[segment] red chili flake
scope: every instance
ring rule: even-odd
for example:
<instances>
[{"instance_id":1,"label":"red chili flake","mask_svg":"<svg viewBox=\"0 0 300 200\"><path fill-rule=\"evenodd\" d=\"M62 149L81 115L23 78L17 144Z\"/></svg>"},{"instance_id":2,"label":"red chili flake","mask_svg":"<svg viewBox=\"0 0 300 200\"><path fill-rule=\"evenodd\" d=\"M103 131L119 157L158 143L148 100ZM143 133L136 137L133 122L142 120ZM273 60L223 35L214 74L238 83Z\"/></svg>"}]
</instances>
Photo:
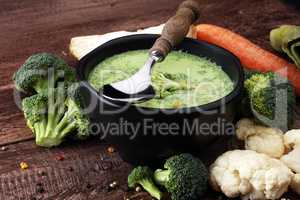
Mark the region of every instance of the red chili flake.
<instances>
[{"instance_id":1,"label":"red chili flake","mask_svg":"<svg viewBox=\"0 0 300 200\"><path fill-rule=\"evenodd\" d=\"M62 161L66 158L62 155L57 155L56 158L57 161Z\"/></svg>"}]
</instances>

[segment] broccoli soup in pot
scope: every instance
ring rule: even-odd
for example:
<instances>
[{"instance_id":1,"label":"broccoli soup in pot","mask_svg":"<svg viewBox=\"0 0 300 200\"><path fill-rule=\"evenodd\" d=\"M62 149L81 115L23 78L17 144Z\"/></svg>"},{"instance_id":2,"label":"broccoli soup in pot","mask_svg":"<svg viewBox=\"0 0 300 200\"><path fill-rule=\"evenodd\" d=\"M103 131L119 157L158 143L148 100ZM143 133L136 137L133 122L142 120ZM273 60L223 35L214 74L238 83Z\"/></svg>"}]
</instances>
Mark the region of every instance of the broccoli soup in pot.
<instances>
[{"instance_id":1,"label":"broccoli soup in pot","mask_svg":"<svg viewBox=\"0 0 300 200\"><path fill-rule=\"evenodd\" d=\"M221 67L206 58L197 56L179 51L172 51L163 62L158 63L154 66L151 78L156 94L154 98L144 102L135 104L138 106L153 108L176 108L200 106L217 100L223 98L233 90L234 84L227 74L223 71ZM135 74L148 58L148 50L134 50L115 55L106 59L97 65L90 73L88 77L88 81L96 90L100 90L105 85L124 80Z\"/></svg>"}]
</instances>

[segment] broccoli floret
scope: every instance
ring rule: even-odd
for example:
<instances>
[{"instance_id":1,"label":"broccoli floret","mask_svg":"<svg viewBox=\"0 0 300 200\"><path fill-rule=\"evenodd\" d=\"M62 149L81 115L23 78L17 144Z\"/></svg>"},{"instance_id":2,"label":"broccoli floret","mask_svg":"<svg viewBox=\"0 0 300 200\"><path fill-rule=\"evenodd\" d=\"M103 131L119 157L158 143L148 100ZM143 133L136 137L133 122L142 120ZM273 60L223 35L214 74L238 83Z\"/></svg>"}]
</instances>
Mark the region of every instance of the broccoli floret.
<instances>
[{"instance_id":1,"label":"broccoli floret","mask_svg":"<svg viewBox=\"0 0 300 200\"><path fill-rule=\"evenodd\" d=\"M138 186L136 185L141 185L151 196L159 200L162 199L163 195L161 191L157 188L153 180L153 171L148 167L142 166L138 166L140 167L137 167L129 174L128 179L128 186L131 188Z\"/></svg>"},{"instance_id":2,"label":"broccoli floret","mask_svg":"<svg viewBox=\"0 0 300 200\"><path fill-rule=\"evenodd\" d=\"M83 111L84 107L85 109L86 107L84 99L80 90L80 84L78 83L73 83L68 89L68 97L66 101L67 111L64 116L64 118L68 120L68 123L72 122L76 127L77 131L77 133L76 137L79 139L85 139L88 135L90 122L88 117L87 116Z\"/></svg>"},{"instance_id":3,"label":"broccoli floret","mask_svg":"<svg viewBox=\"0 0 300 200\"><path fill-rule=\"evenodd\" d=\"M75 75L73 71L67 64L64 60L54 55L47 53L41 53L30 56L20 68L15 73L13 77L15 84L16 88L20 91L27 93L38 93L47 92L48 88L52 88L56 87L58 81L64 81L71 82L75 81Z\"/></svg>"},{"instance_id":4,"label":"broccoli floret","mask_svg":"<svg viewBox=\"0 0 300 200\"><path fill-rule=\"evenodd\" d=\"M178 90L182 90L187 89L187 85L186 81L182 80L175 80L170 79L171 74L168 74L169 78L166 77L165 74L159 72L152 74L152 80L153 86L156 92L156 98L163 98L170 95L171 94ZM173 76L172 78L174 78Z\"/></svg>"},{"instance_id":5,"label":"broccoli floret","mask_svg":"<svg viewBox=\"0 0 300 200\"><path fill-rule=\"evenodd\" d=\"M34 132L37 132L34 130L45 130L47 122L45 117L43 116L46 114L47 110L48 99L46 95L33 95L33 96L25 98L22 102L22 106L28 127Z\"/></svg>"},{"instance_id":6,"label":"broccoli floret","mask_svg":"<svg viewBox=\"0 0 300 200\"><path fill-rule=\"evenodd\" d=\"M208 176L208 172L206 168L202 162L198 159L189 154L179 154L181 155L174 156L170 158L165 162L164 167L166 169L159 169L154 172L154 180L160 185L164 186L171 195L172 200L192 200L199 199L200 196L202 196L207 188Z\"/></svg>"},{"instance_id":7,"label":"broccoli floret","mask_svg":"<svg viewBox=\"0 0 300 200\"><path fill-rule=\"evenodd\" d=\"M68 94L64 88L60 88L48 90L48 94L42 93L37 94L30 97L25 98L22 102L22 106L27 123L28 127L32 130L35 135L37 145L47 147L51 147L59 145L64 139L67 136L76 134L76 137L80 139L84 138L88 136L89 124L89 120L87 116L82 112L82 98L79 92L78 93L79 87L77 83L70 88Z\"/></svg>"},{"instance_id":8,"label":"broccoli floret","mask_svg":"<svg viewBox=\"0 0 300 200\"><path fill-rule=\"evenodd\" d=\"M254 73L250 75L245 81L246 97L244 98L248 99L251 111L255 118L260 122L265 125L279 128L285 131L289 129L293 125L294 119L294 110L296 103L296 98L293 86L291 84L287 79L279 75L272 72L265 73Z\"/></svg>"}]
</instances>

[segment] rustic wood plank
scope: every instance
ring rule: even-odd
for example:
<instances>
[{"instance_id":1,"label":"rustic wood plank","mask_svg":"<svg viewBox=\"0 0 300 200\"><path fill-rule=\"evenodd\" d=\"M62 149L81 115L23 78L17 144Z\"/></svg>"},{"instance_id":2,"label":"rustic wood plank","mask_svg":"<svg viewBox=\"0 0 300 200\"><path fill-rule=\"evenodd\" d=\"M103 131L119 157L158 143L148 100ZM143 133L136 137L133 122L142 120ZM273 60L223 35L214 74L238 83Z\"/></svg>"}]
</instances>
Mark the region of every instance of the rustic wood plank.
<instances>
[{"instance_id":1,"label":"rustic wood plank","mask_svg":"<svg viewBox=\"0 0 300 200\"><path fill-rule=\"evenodd\" d=\"M101 200L119 200L128 197L132 200L150 200L151 198L146 192L137 193L127 188L127 175L133 167L122 161L117 152L112 154L107 153L108 144L102 143L98 140L93 140L80 143L68 143L58 148L46 149L36 147L33 141L29 141L12 145L8 145L6 151L0 151L0 199L13 199L11 200L20 199L24 200L41 199L88 200L88 199ZM218 193L213 192L209 190L203 200L227 200L227 198ZM25 162L29 164L29 169L22 171L19 167L20 162ZM109 184L114 181L117 181L119 186L114 189L109 189ZM295 194L290 193L285 196L293 200L297 199ZM62 155L65 159L60 162L55 158Z\"/></svg>"},{"instance_id":2,"label":"rustic wood plank","mask_svg":"<svg viewBox=\"0 0 300 200\"><path fill-rule=\"evenodd\" d=\"M14 92L13 85L7 85L4 87L0 87L0 111L1 109L0 116L0 145L4 145L10 143L16 142L33 138L33 136L29 128L26 127L26 124L24 119L23 114L19 107L20 99L16 93Z\"/></svg>"},{"instance_id":3,"label":"rustic wood plank","mask_svg":"<svg viewBox=\"0 0 300 200\"><path fill-rule=\"evenodd\" d=\"M116 197L113 199L121 199L127 189L126 184L126 174L130 171L130 166L122 161L117 154L106 154L107 145L102 144L98 141L94 142L91 141L76 145L72 144L66 145L62 147L49 150L41 148L36 148L34 142L30 141L14 145L8 146L8 150L0 153L0 199L33 199L33 197L47 199L88 199L88 197L102 197L107 196ZM122 187L114 191L110 191L107 186L116 179ZM19 163L23 161L29 164L29 169L24 171L19 168ZM56 158L58 156L64 156L64 160L59 162ZM40 188L43 188L43 192Z\"/></svg>"},{"instance_id":4,"label":"rustic wood plank","mask_svg":"<svg viewBox=\"0 0 300 200\"><path fill-rule=\"evenodd\" d=\"M20 0L16 1L2 0L0 11L0 21L1 27L0 38L0 86L11 83L11 77L13 73L22 62L29 56L34 53L43 51L52 52L65 58L68 59L68 45L70 38L81 35L98 34L112 31L123 30L129 30L156 25L165 21L176 8L180 0L173 0L171 4L169 0L160 0L158 7L156 1L146 0L133 0L129 1L117 0L88 0L84 1L80 0L65 1L55 0L44 2L36 0L22 1Z\"/></svg>"}]
</instances>

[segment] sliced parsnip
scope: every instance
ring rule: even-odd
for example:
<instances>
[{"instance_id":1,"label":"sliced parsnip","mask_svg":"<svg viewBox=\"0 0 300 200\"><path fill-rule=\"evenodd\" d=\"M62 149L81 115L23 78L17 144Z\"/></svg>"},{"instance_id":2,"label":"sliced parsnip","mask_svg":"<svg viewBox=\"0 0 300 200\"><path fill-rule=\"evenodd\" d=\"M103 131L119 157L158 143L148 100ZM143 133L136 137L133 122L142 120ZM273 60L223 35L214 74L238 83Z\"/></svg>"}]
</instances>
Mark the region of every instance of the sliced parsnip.
<instances>
[{"instance_id":1,"label":"sliced parsnip","mask_svg":"<svg viewBox=\"0 0 300 200\"><path fill-rule=\"evenodd\" d=\"M99 46L113 39L115 39L124 36L136 34L146 34L144 33L153 34L160 34L163 28L164 24L161 24L161 25L138 30L136 32L122 31L112 32L101 35L97 35L81 36L72 38L70 42L69 49L70 53L78 60ZM192 25L189 32L187 36L192 38L196 38L196 31L195 26Z\"/></svg>"}]
</instances>

